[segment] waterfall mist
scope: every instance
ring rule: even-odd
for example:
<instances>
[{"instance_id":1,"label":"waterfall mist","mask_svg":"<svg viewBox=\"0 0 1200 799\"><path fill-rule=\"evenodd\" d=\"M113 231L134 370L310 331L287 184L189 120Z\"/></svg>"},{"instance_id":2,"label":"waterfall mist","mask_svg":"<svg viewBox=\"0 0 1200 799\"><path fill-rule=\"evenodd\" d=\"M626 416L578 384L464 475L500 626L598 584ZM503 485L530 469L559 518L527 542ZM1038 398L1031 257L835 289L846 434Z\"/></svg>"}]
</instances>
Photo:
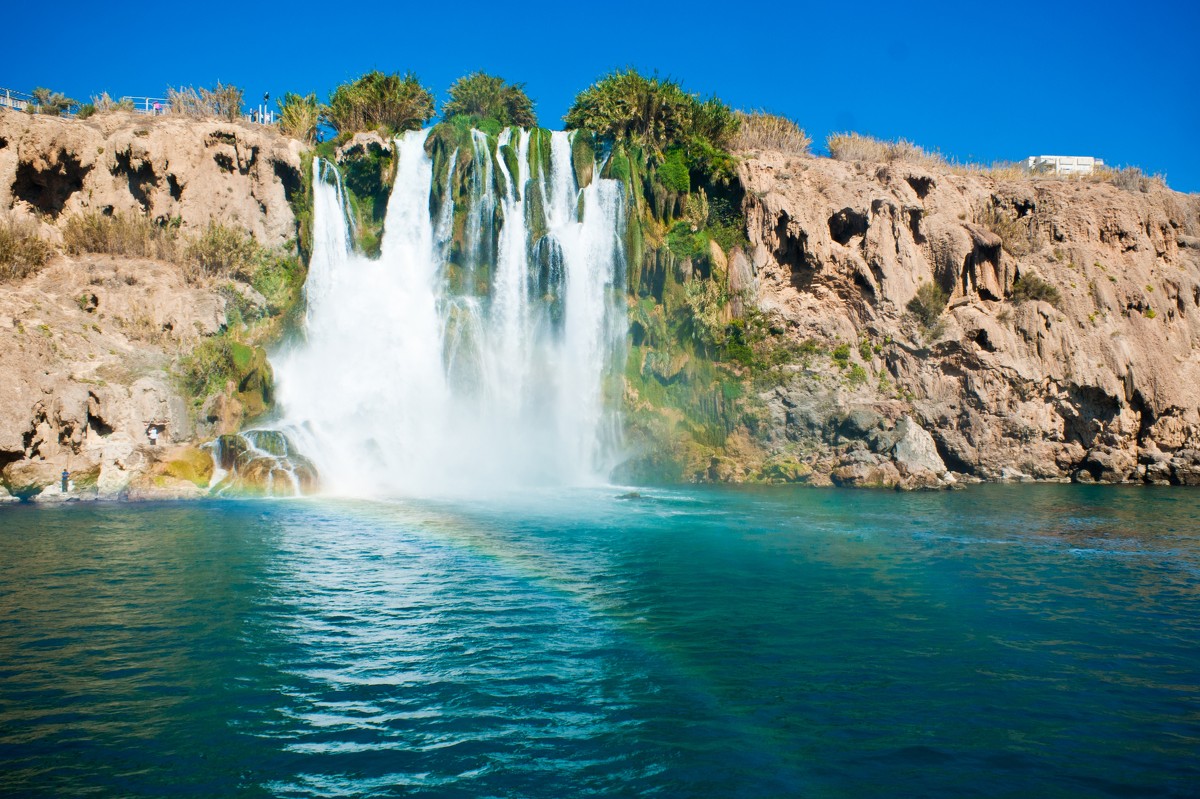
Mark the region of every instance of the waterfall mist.
<instances>
[{"instance_id":1,"label":"waterfall mist","mask_svg":"<svg viewBox=\"0 0 1200 799\"><path fill-rule=\"evenodd\" d=\"M596 179L580 190L572 161L570 133L551 133L548 164L540 147L531 153L531 131L510 128L493 138L474 130L471 152L454 152L436 193L433 161L426 151L427 131L410 132L395 141L396 176L386 212L380 257L373 260L353 250L339 175L325 162L314 163L313 249L307 285L306 343L273 359L284 430L316 464L325 491L363 495L470 492L528 485L572 485L603 482L613 464L619 438L618 404L626 334L622 238L623 188L619 181ZM471 166L465 208L454 207L456 164Z\"/></svg>"}]
</instances>

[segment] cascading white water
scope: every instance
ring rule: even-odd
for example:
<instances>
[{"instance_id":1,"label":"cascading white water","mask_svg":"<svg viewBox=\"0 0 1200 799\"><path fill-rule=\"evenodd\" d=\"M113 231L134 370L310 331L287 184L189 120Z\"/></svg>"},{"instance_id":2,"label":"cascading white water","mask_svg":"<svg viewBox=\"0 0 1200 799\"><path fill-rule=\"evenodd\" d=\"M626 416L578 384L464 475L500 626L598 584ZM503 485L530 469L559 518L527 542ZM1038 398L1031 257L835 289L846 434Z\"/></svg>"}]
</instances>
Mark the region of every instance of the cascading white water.
<instances>
[{"instance_id":1,"label":"cascading white water","mask_svg":"<svg viewBox=\"0 0 1200 799\"><path fill-rule=\"evenodd\" d=\"M615 403L605 401L605 376L621 370L626 326L623 296L622 187L617 181L595 179L581 192L575 179L569 133L551 133L551 163L532 181L530 131L507 129L496 140L473 131L472 177L455 267L467 280L449 281L454 210L451 186L459 153L451 154L436 216L431 215L432 161L425 151L427 132L411 132L396 141L397 174L387 209L380 257L373 261L352 250L343 193L330 168L314 168L314 245L308 284L307 343L276 359L275 370L283 428L315 463L326 491L366 495L476 491L533 484L578 484L602 481L612 463ZM534 202L540 203L545 224L531 225ZM512 147L516 168L495 152Z\"/></svg>"}]
</instances>

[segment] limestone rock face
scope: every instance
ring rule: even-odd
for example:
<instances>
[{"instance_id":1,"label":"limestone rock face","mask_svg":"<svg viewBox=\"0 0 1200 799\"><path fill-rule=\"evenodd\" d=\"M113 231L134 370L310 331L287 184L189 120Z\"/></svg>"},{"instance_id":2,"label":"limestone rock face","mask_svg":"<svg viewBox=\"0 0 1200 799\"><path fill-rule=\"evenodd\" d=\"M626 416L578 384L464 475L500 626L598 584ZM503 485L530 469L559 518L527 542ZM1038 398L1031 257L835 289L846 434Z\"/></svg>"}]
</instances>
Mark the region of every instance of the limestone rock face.
<instances>
[{"instance_id":1,"label":"limestone rock face","mask_svg":"<svg viewBox=\"0 0 1200 799\"><path fill-rule=\"evenodd\" d=\"M174 442L190 440L195 434L192 419L171 368L174 358L225 323L224 299L212 290L188 285L177 267L166 263L100 256L58 257L38 274L19 283L0 285L0 456L0 481L9 493L29 497L59 484L62 469L68 469L78 494L115 499L151 461L153 454ZM159 446L153 447L147 434L152 425L159 430Z\"/></svg>"},{"instance_id":2,"label":"limestone rock face","mask_svg":"<svg viewBox=\"0 0 1200 799\"><path fill-rule=\"evenodd\" d=\"M189 408L176 373L179 358L227 325L227 292L238 291L239 301L260 308L265 298L245 285L190 285L177 264L105 255L58 256L39 273L16 283L0 284L0 478L4 500L14 496L52 501L82 498L185 497L204 492L194 464L185 468L166 457L176 444L234 429L246 412L261 412L269 394L269 385L235 386L215 419ZM72 214L145 214L162 224L178 224L185 235L205 228L211 221L246 230L267 248L284 244L298 236L289 196L302 189L301 145L268 127L243 123L115 113L80 121L0 112L0 214L38 218L44 236L53 239ZM63 468L71 474L71 487L64 496L58 486ZM147 435L152 425L159 433L157 445ZM255 375L270 368L256 362ZM242 348L261 361L262 352Z\"/></svg>"},{"instance_id":3,"label":"limestone rock face","mask_svg":"<svg viewBox=\"0 0 1200 799\"><path fill-rule=\"evenodd\" d=\"M14 113L0 115L0 209L12 209L57 222L72 214L91 211L143 213L164 222L178 218L183 229L202 229L213 219L248 230L265 246L278 246L296 237L295 218L287 201L288 193L302 189L301 143L282 136L270 127L245 123L117 113L98 115L83 121Z\"/></svg>"},{"instance_id":4,"label":"limestone rock face","mask_svg":"<svg viewBox=\"0 0 1200 799\"><path fill-rule=\"evenodd\" d=\"M1001 180L930 165L857 163L757 152L740 163L753 276L754 300L796 342L815 340L827 349L844 342L866 377L851 385L837 368L810 363L761 396L770 419L763 437L769 449L804 452L810 465L830 464L833 480L857 484L889 484L889 462L901 473L934 475L950 471L987 479L1068 479L1110 482L1187 483L1196 479L1193 453L1200 450L1200 249L1200 198L1155 187L1146 192L1125 191L1107 183L1049 178ZM937 324L924 328L907 307L925 283L936 283L949 298ZM848 460L847 450L859 444L879 459ZM861 415L863 407L880 415L882 428ZM896 437L890 452L878 446L882 434Z\"/></svg>"}]
</instances>

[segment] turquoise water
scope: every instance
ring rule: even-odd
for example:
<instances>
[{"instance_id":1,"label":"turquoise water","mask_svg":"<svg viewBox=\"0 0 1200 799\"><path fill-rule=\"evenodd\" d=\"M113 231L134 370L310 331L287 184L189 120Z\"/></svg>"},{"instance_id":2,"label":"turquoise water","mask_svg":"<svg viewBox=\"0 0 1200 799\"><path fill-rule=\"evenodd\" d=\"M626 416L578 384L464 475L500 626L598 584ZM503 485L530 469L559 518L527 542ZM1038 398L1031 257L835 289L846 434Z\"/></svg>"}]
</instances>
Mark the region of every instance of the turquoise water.
<instances>
[{"instance_id":1,"label":"turquoise water","mask_svg":"<svg viewBox=\"0 0 1200 799\"><path fill-rule=\"evenodd\" d=\"M533 493L514 498L383 503L306 501L8 508L0 511L0 794L26 796L374 796L507 797L1200 796L1200 492L1065 486L990 486L949 493L688 489L620 499L618 490Z\"/></svg>"}]
</instances>

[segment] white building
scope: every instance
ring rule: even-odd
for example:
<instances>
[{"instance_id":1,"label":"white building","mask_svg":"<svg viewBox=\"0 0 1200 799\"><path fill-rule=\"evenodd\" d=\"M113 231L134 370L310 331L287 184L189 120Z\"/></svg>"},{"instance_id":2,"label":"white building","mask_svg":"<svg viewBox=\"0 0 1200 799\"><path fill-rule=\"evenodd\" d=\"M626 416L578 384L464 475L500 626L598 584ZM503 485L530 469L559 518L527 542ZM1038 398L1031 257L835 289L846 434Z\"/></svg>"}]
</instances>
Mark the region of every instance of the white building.
<instances>
[{"instance_id":1,"label":"white building","mask_svg":"<svg viewBox=\"0 0 1200 799\"><path fill-rule=\"evenodd\" d=\"M1026 166L1031 172L1067 175L1085 175L1090 174L1097 168L1105 166L1103 160L1098 158L1083 156L1069 156L1043 155L1029 157L1026 161Z\"/></svg>"}]
</instances>

